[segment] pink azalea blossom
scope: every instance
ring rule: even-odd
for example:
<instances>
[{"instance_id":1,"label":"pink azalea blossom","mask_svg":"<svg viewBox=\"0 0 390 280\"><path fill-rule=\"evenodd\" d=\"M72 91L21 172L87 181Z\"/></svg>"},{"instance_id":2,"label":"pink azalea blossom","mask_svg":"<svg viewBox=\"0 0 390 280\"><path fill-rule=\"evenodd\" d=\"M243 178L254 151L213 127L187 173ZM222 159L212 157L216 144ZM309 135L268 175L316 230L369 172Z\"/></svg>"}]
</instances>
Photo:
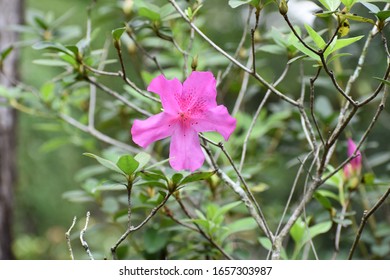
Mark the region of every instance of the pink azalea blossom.
<instances>
[{"instance_id":1,"label":"pink azalea blossom","mask_svg":"<svg viewBox=\"0 0 390 280\"><path fill-rule=\"evenodd\" d=\"M131 130L132 137L134 142L144 148L154 142L171 136L169 160L173 169L178 170L188 170L193 171L201 167L205 158L201 148L198 133L203 132L215 131L221 134L224 138L226 142L236 127L236 120L230 116L226 107L222 105L217 105L216 100L216 80L211 72L201 72L193 71L183 84L177 79L169 80L162 75L157 77L152 80L147 90L155 93L159 95L162 103L163 111L156 115L152 116L145 120L135 120Z\"/></svg>"},{"instance_id":2,"label":"pink azalea blossom","mask_svg":"<svg viewBox=\"0 0 390 280\"><path fill-rule=\"evenodd\" d=\"M358 155L350 161L344 168L344 173L347 178L354 174L360 173L362 166L362 160L360 151L357 151L356 155ZM347 153L348 157L352 156L354 153L357 147L353 140L350 138L348 138L347 143Z\"/></svg>"}]
</instances>

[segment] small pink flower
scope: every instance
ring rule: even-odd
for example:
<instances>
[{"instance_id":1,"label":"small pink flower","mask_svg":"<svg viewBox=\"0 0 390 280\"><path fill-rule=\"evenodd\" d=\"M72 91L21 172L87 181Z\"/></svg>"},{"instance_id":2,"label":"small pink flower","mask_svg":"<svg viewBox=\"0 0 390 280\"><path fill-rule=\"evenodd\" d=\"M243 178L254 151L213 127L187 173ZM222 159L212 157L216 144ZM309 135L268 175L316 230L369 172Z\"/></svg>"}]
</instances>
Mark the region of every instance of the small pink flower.
<instances>
[{"instance_id":1,"label":"small pink flower","mask_svg":"<svg viewBox=\"0 0 390 280\"><path fill-rule=\"evenodd\" d=\"M226 142L236 127L236 120L230 116L225 106L216 104L216 82L212 72L201 72L193 71L183 84L177 79L167 80L162 74L152 80L147 90L159 94L164 111L156 115L152 116L145 120L135 120L131 130L132 137L134 142L145 149L151 143L171 136L170 151L170 164L172 168L178 171L183 169L193 171L201 167L205 158L201 148L198 133L203 132L215 131L221 134L224 138Z\"/></svg>"},{"instance_id":2,"label":"small pink flower","mask_svg":"<svg viewBox=\"0 0 390 280\"><path fill-rule=\"evenodd\" d=\"M344 173L347 178L351 176L352 174L356 174L360 173L362 166L362 160L360 151L357 151L356 155L358 155L350 161L344 168ZM348 157L352 156L354 153L357 147L353 140L350 138L348 138L347 147L347 153Z\"/></svg>"}]
</instances>

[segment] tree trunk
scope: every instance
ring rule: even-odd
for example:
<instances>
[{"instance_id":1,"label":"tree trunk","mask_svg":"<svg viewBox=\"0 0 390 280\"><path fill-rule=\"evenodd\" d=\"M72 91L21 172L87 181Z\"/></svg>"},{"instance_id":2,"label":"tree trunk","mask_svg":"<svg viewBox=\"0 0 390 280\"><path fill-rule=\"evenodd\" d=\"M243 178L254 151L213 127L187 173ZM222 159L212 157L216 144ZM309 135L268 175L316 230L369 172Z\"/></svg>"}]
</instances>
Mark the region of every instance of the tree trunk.
<instances>
[{"instance_id":1,"label":"tree trunk","mask_svg":"<svg viewBox=\"0 0 390 280\"><path fill-rule=\"evenodd\" d=\"M0 98L0 259L13 259L12 247L12 239L13 193L16 177L16 167L15 163L16 153L16 112L11 108L4 106L4 100ZM10 31L9 28L12 25L21 23L23 12L23 0L0 0L0 52L14 43L17 39L15 32ZM18 78L17 67L17 51L14 50L5 60L3 66L3 73L0 74L0 86L11 87L11 80L15 80Z\"/></svg>"}]
</instances>

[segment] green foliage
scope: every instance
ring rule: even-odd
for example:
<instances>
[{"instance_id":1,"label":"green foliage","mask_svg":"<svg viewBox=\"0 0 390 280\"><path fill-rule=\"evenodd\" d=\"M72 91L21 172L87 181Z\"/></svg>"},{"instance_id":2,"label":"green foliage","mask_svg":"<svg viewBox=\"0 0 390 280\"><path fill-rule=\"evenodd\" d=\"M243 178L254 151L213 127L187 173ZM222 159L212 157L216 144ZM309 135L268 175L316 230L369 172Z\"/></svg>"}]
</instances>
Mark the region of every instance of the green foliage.
<instances>
[{"instance_id":1,"label":"green foliage","mask_svg":"<svg viewBox=\"0 0 390 280\"><path fill-rule=\"evenodd\" d=\"M228 1L178 1L178 6L197 29L191 28L170 2L134 0L131 5L125 1L103 1L87 7L82 1L73 1L80 16L72 17L72 11L62 15L66 2L60 4L61 16L39 12L29 13L25 25L13 27L23 34L29 54L23 61L24 82L13 88L0 87L1 102L39 118L38 124L23 126L30 131L28 135L23 135L21 162L30 177L21 179L25 196L18 203L20 224L14 248L20 258L44 258L46 253L52 258L67 258L62 236L61 251L57 253L44 237L51 236L51 225L61 218L60 237L67 230L74 215L83 216L91 209L91 224L88 230L88 242L97 259L111 256L110 249L127 230L135 228L116 250L117 259L222 259L228 256L239 259L266 258L275 248L259 222L258 213L263 213L271 232L276 235L287 225L292 225L280 248L281 259L325 258L334 253L341 259L347 253L361 214L375 203L388 185L389 154L385 150L387 130L386 121L373 122L383 91L377 92L369 106L356 107L356 115L340 90L355 101L365 100L374 90L390 86L386 74L386 49L379 37L387 32L389 13L382 4L361 1L363 9L353 0L319 0L326 12L318 13L314 22L295 23L292 8L284 15L291 19L291 26L278 14L278 26L273 24L279 7L275 1L242 0ZM134 120L162 112L159 97L145 90L151 80L160 74L183 81L189 74L194 60L198 71L212 71L217 78L218 104L224 104L237 120L236 130L227 143L219 133L206 132L202 136L216 143L222 141L230 158L217 146L201 141L206 159L204 166L196 172L174 171L169 164L169 140L163 139L144 149L132 142L129 132ZM356 253L357 258L389 258L389 228L384 212L375 217L374 226L369 222L360 242L366 249ZM364 167L361 173L348 178L340 165L346 158L345 138L352 136L355 140L368 135L363 152ZM27 220L25 213L37 208L32 216L52 216L47 230L37 230L38 237L25 235L23 231L33 235L31 228L39 228L40 222ZM341 38L337 25L349 20L351 27L349 37ZM78 244L78 233L84 225L81 218L73 230L72 245ZM250 20L246 21L239 10L254 8ZM305 210L296 221L289 220L298 206ZM12 47L0 51L0 62L4 61L12 51ZM249 35L257 12L261 19L255 32ZM366 36L375 23L380 31L374 36ZM341 248L334 249L333 238L338 234ZM75 258L87 258L80 245ZM303 204L302 199L308 192L312 196ZM369 40L374 47L362 49ZM366 128L379 124L379 130ZM252 73L254 57L256 74ZM45 140L34 142L45 134Z\"/></svg>"}]
</instances>

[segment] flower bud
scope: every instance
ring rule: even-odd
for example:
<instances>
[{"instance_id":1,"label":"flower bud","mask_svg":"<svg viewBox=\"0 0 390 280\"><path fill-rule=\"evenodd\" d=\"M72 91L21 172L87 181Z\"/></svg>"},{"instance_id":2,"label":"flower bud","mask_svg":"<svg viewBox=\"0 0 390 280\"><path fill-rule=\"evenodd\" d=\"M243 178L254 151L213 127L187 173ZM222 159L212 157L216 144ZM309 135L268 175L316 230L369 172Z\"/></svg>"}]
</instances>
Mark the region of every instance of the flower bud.
<instances>
[{"instance_id":1,"label":"flower bud","mask_svg":"<svg viewBox=\"0 0 390 280\"><path fill-rule=\"evenodd\" d=\"M192 60L192 61L191 65L192 71L196 71L198 64L198 55L195 55Z\"/></svg>"},{"instance_id":2,"label":"flower bud","mask_svg":"<svg viewBox=\"0 0 390 280\"><path fill-rule=\"evenodd\" d=\"M359 175L361 171L362 166L362 162L360 150L356 152L356 157L351 160L344 168L344 174L346 178L350 178L355 175ZM349 138L347 144L347 153L348 157L350 157L355 154L354 153L357 147L353 140Z\"/></svg>"},{"instance_id":3,"label":"flower bud","mask_svg":"<svg viewBox=\"0 0 390 280\"><path fill-rule=\"evenodd\" d=\"M280 14L284 16L285 15L287 14L288 10L288 6L286 0L281 0L279 4L279 10Z\"/></svg>"}]
</instances>

